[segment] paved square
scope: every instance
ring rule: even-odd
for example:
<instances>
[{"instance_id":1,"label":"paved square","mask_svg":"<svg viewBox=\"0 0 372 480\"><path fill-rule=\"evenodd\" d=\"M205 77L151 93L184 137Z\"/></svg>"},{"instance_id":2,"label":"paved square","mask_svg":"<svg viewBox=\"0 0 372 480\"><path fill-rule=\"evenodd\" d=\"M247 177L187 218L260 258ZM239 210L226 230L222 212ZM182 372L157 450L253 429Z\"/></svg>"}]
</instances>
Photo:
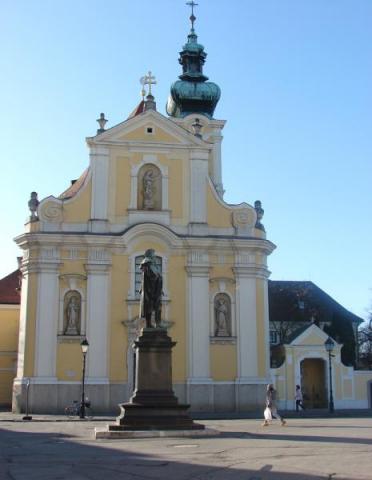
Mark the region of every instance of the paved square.
<instances>
[{"instance_id":1,"label":"paved square","mask_svg":"<svg viewBox=\"0 0 372 480\"><path fill-rule=\"evenodd\" d=\"M289 419L287 426L281 427L279 422L264 428L258 419L220 420L203 421L207 426L220 430L221 434L211 438L170 438L111 440L93 440L94 427L108 423L101 420L85 421L65 421L64 417L34 416L32 422L13 421L22 417L0 412L0 480L117 480L121 479L140 480L144 479L207 480L229 480L233 479L258 480L330 479L335 480L353 480L372 479L372 418Z\"/></svg>"}]
</instances>

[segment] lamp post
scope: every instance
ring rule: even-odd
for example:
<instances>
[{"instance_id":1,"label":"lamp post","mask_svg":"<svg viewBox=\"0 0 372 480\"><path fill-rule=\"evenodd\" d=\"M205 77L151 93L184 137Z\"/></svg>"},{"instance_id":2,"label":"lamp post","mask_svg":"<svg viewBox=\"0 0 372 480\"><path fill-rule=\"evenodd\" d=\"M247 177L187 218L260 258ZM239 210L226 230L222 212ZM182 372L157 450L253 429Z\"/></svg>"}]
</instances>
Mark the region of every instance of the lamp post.
<instances>
[{"instance_id":1,"label":"lamp post","mask_svg":"<svg viewBox=\"0 0 372 480\"><path fill-rule=\"evenodd\" d=\"M85 417L85 373L86 359L86 355L88 350L89 344L86 338L81 342L81 346L83 357L82 380L82 390L81 401L80 414L80 418L84 419Z\"/></svg>"},{"instance_id":2,"label":"lamp post","mask_svg":"<svg viewBox=\"0 0 372 480\"><path fill-rule=\"evenodd\" d=\"M335 344L331 337L327 337L329 338L324 342L325 348L329 355L329 412L332 413L334 412L333 389L332 391L332 356L333 358L332 352L334 348Z\"/></svg>"}]
</instances>

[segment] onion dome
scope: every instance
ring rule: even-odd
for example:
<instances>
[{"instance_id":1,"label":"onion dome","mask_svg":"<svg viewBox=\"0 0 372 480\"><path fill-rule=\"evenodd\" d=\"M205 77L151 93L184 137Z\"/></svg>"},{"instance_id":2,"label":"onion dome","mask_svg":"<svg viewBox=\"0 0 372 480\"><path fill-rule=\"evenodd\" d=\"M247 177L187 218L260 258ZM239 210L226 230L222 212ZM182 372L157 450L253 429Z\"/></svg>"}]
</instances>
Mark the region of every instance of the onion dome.
<instances>
[{"instance_id":1,"label":"onion dome","mask_svg":"<svg viewBox=\"0 0 372 480\"><path fill-rule=\"evenodd\" d=\"M184 117L189 114L194 113L203 114L210 118L212 118L216 106L220 98L221 92L219 86L212 82L207 82L208 78L203 73L203 66L207 56L203 46L198 41L194 28L194 22L196 18L192 13L190 18L191 22L191 28L187 42L180 53L179 63L182 65L183 73L179 77L180 80L175 81L172 85L166 108L168 115L175 117ZM197 4L189 2L192 7Z\"/></svg>"}]
</instances>

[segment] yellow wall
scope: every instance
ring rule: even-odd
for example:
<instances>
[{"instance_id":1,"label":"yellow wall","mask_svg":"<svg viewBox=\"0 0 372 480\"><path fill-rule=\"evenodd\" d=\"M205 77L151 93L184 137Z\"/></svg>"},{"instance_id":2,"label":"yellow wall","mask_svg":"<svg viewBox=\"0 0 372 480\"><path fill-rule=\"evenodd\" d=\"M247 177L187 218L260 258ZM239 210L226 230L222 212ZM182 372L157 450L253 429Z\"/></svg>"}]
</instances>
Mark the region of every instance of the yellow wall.
<instances>
[{"instance_id":1,"label":"yellow wall","mask_svg":"<svg viewBox=\"0 0 372 480\"><path fill-rule=\"evenodd\" d=\"M64 222L69 223L83 223L90 219L91 205L91 178L81 188L77 195L71 199L63 201L63 218Z\"/></svg>"},{"instance_id":2,"label":"yellow wall","mask_svg":"<svg viewBox=\"0 0 372 480\"><path fill-rule=\"evenodd\" d=\"M211 376L213 380L218 381L233 381L237 376L237 356L236 345L227 344L223 345L217 344L212 344L210 347L210 354Z\"/></svg>"},{"instance_id":3,"label":"yellow wall","mask_svg":"<svg viewBox=\"0 0 372 480\"><path fill-rule=\"evenodd\" d=\"M112 170L112 175L110 175L110 183L115 187L109 190L114 197L114 215L121 217L127 216L127 211L130 201L130 174L131 166L129 160L129 158L121 155L113 159L114 164Z\"/></svg>"},{"instance_id":4,"label":"yellow wall","mask_svg":"<svg viewBox=\"0 0 372 480\"><path fill-rule=\"evenodd\" d=\"M82 355L80 343L80 336L77 341L69 340L64 340L63 343L59 343L57 349L57 376L58 380L65 381L76 381L81 380L82 374Z\"/></svg>"},{"instance_id":5,"label":"yellow wall","mask_svg":"<svg viewBox=\"0 0 372 480\"><path fill-rule=\"evenodd\" d=\"M168 333L177 343L172 352L172 369L173 381L180 382L186 380L186 339L187 337L185 313L186 309L186 300L185 296L186 290L186 283L185 258L183 255L171 256L168 264L168 285L169 295L172 300L170 306L170 319L174 324Z\"/></svg>"},{"instance_id":6,"label":"yellow wall","mask_svg":"<svg viewBox=\"0 0 372 480\"><path fill-rule=\"evenodd\" d=\"M0 405L10 405L12 400L12 382L16 375L16 365L18 345L19 308L19 306L7 305L0 305Z\"/></svg>"},{"instance_id":7,"label":"yellow wall","mask_svg":"<svg viewBox=\"0 0 372 480\"><path fill-rule=\"evenodd\" d=\"M110 374L109 372L110 381L115 382L127 381L128 377L127 366L127 353L128 345L127 328L122 322L127 319L127 306L125 300L130 286L128 272L129 268L128 261L128 257L113 255L113 265L111 275L111 322L109 336L110 334L109 362Z\"/></svg>"},{"instance_id":8,"label":"yellow wall","mask_svg":"<svg viewBox=\"0 0 372 480\"><path fill-rule=\"evenodd\" d=\"M142 126L126 134L119 138L120 140L125 141L138 141L145 142L174 143L179 143L179 141L173 136L167 133L162 129L150 122L149 121L148 127L152 127L154 133L151 134L147 133L147 126Z\"/></svg>"},{"instance_id":9,"label":"yellow wall","mask_svg":"<svg viewBox=\"0 0 372 480\"><path fill-rule=\"evenodd\" d=\"M227 228L232 226L231 218L232 210L220 204L216 199L211 190L211 186L207 184L207 221L209 226L216 227L222 227Z\"/></svg>"},{"instance_id":10,"label":"yellow wall","mask_svg":"<svg viewBox=\"0 0 372 480\"><path fill-rule=\"evenodd\" d=\"M184 198L184 184L186 179L183 178L185 173L183 167L184 161L181 159L173 159L167 162L169 167L168 174L169 172L169 177L172 181L169 182L169 208L171 212L172 219L184 219L184 223L186 223L185 214L185 204L188 203L181 200Z\"/></svg>"}]
</instances>

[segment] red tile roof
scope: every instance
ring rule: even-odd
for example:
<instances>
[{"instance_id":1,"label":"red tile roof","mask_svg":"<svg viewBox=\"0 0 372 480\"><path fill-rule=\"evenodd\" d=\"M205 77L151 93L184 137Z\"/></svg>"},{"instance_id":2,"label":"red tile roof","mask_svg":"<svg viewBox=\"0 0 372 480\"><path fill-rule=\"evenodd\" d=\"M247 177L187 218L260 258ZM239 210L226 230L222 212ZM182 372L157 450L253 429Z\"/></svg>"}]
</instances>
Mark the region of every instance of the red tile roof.
<instances>
[{"instance_id":1,"label":"red tile roof","mask_svg":"<svg viewBox=\"0 0 372 480\"><path fill-rule=\"evenodd\" d=\"M20 304L20 291L21 273L19 269L18 269L13 272L7 276L0 280L0 304Z\"/></svg>"},{"instance_id":2,"label":"red tile roof","mask_svg":"<svg viewBox=\"0 0 372 480\"><path fill-rule=\"evenodd\" d=\"M142 100L135 108L129 116L128 119L132 118L144 112L145 110L145 102Z\"/></svg>"},{"instance_id":3,"label":"red tile roof","mask_svg":"<svg viewBox=\"0 0 372 480\"><path fill-rule=\"evenodd\" d=\"M88 174L89 170L89 168L87 168L77 180L75 180L71 181L71 184L69 188L64 191L60 196L59 194L59 198L63 200L66 200L75 196L81 188L83 185Z\"/></svg>"}]
</instances>

